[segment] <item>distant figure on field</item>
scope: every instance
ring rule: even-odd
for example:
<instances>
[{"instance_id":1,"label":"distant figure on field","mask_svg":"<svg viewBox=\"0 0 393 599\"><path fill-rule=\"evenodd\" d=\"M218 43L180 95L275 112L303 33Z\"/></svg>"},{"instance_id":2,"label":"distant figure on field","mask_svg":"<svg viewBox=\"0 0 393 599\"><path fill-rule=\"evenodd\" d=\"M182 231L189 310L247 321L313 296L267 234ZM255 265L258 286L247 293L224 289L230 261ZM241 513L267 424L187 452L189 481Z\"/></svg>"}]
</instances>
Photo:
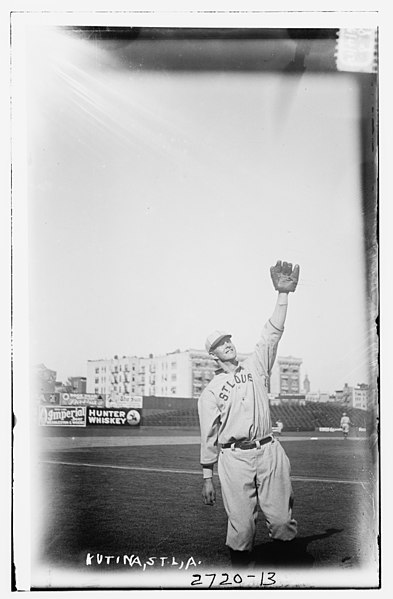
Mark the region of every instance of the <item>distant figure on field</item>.
<instances>
[{"instance_id":1,"label":"distant figure on field","mask_svg":"<svg viewBox=\"0 0 393 599\"><path fill-rule=\"evenodd\" d=\"M340 422L340 426L343 432L343 436L345 440L348 436L350 427L350 419L347 415L346 412L344 412L341 418Z\"/></svg>"},{"instance_id":2,"label":"distant figure on field","mask_svg":"<svg viewBox=\"0 0 393 599\"><path fill-rule=\"evenodd\" d=\"M283 423L280 418L276 421L277 433L279 435L281 435L283 428Z\"/></svg>"}]
</instances>

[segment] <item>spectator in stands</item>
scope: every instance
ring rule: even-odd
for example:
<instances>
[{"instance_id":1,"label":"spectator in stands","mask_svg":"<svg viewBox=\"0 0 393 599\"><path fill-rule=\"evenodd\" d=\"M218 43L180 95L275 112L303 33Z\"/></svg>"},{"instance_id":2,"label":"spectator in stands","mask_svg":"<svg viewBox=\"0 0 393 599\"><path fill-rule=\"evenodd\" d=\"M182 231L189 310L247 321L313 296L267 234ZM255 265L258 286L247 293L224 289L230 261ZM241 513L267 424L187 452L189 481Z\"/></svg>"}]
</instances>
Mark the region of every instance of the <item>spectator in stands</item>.
<instances>
[{"instance_id":1,"label":"spectator in stands","mask_svg":"<svg viewBox=\"0 0 393 599\"><path fill-rule=\"evenodd\" d=\"M276 421L277 433L279 435L281 435L283 428L283 423L280 418Z\"/></svg>"}]
</instances>

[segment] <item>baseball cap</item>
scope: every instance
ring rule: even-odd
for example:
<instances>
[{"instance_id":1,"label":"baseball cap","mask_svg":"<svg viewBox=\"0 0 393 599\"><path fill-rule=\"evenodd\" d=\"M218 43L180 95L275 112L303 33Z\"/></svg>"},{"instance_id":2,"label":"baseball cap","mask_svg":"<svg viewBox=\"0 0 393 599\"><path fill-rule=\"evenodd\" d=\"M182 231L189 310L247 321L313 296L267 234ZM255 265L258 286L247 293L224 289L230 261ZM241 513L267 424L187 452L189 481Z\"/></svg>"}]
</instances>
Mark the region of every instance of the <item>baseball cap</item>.
<instances>
[{"instance_id":1,"label":"baseball cap","mask_svg":"<svg viewBox=\"0 0 393 599\"><path fill-rule=\"evenodd\" d=\"M207 352L210 353L210 351L216 347L219 342L225 337L232 337L232 335L227 332L218 330L215 330L208 336L205 343L205 347Z\"/></svg>"}]
</instances>

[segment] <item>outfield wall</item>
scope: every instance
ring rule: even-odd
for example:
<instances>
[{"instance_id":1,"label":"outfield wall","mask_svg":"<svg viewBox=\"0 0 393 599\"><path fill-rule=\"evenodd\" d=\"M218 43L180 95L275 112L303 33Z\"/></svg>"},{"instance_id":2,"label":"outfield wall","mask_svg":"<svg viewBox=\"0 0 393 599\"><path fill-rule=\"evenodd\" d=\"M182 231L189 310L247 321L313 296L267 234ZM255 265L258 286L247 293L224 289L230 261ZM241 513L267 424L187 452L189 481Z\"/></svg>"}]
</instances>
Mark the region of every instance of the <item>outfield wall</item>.
<instances>
[{"instance_id":1,"label":"outfield wall","mask_svg":"<svg viewBox=\"0 0 393 599\"><path fill-rule=\"evenodd\" d=\"M56 427L88 427L92 429L92 435L98 427L102 428L137 427L141 426L154 427L199 427L197 399L148 396L144 397L140 396L119 398L118 405L112 397L109 403L108 399L87 394L77 397L67 393L67 397L60 397L60 401L66 398L67 406L53 401L53 396L49 397L49 402L39 403L37 413L37 423L41 428ZM305 406L286 404L270 406L273 427L278 419L283 421L283 432L304 431L340 431L340 420L344 407L339 405L313 403ZM357 409L345 408L351 420L354 429L372 429L372 413ZM99 405L99 401L105 405Z\"/></svg>"}]
</instances>

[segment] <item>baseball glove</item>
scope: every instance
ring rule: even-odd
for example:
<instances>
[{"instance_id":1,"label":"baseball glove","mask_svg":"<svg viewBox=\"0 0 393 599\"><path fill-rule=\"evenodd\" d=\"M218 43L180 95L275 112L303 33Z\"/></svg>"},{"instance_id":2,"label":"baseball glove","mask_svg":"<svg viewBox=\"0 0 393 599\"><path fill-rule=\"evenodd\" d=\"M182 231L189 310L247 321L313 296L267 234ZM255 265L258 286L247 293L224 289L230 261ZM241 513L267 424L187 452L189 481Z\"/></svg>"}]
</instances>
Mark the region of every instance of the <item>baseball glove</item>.
<instances>
[{"instance_id":1,"label":"baseball glove","mask_svg":"<svg viewBox=\"0 0 393 599\"><path fill-rule=\"evenodd\" d=\"M294 292L298 284L300 268L299 265L295 265L292 269L292 263L282 262L279 260L275 265L270 268L271 277L273 282L274 288L279 292L287 293L290 292Z\"/></svg>"}]
</instances>

